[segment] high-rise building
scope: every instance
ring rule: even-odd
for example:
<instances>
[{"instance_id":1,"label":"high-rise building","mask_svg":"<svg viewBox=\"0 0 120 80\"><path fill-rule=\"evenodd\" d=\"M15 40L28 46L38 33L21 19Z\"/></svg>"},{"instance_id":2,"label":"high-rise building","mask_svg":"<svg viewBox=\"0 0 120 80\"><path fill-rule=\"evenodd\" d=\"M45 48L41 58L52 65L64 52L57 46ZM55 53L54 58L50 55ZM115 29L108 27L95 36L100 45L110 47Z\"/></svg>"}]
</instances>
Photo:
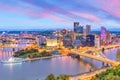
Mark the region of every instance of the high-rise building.
<instances>
[{"instance_id":1,"label":"high-rise building","mask_svg":"<svg viewBox=\"0 0 120 80\"><path fill-rule=\"evenodd\" d=\"M72 47L72 35L68 34L65 34L63 39L63 43L64 47Z\"/></svg>"},{"instance_id":2,"label":"high-rise building","mask_svg":"<svg viewBox=\"0 0 120 80\"><path fill-rule=\"evenodd\" d=\"M72 35L71 36L72 42L74 39L74 32L69 30L68 34Z\"/></svg>"},{"instance_id":3,"label":"high-rise building","mask_svg":"<svg viewBox=\"0 0 120 80\"><path fill-rule=\"evenodd\" d=\"M91 25L86 25L86 35L89 35L91 32Z\"/></svg>"},{"instance_id":4,"label":"high-rise building","mask_svg":"<svg viewBox=\"0 0 120 80\"><path fill-rule=\"evenodd\" d=\"M77 40L75 39L80 40L82 37L83 39L83 26L77 26L75 27L74 28L74 39Z\"/></svg>"},{"instance_id":5,"label":"high-rise building","mask_svg":"<svg viewBox=\"0 0 120 80\"><path fill-rule=\"evenodd\" d=\"M106 41L108 45L111 41L111 35L109 31L107 31L106 34Z\"/></svg>"},{"instance_id":6,"label":"high-rise building","mask_svg":"<svg viewBox=\"0 0 120 80\"><path fill-rule=\"evenodd\" d=\"M55 35L57 39L58 47L61 48L63 47L63 40L62 42L63 38L63 36L64 34L60 32L62 31L56 31L56 34Z\"/></svg>"},{"instance_id":7,"label":"high-rise building","mask_svg":"<svg viewBox=\"0 0 120 80\"><path fill-rule=\"evenodd\" d=\"M95 42L95 47L100 48L100 36L96 35L95 35L95 40L94 44Z\"/></svg>"},{"instance_id":8,"label":"high-rise building","mask_svg":"<svg viewBox=\"0 0 120 80\"><path fill-rule=\"evenodd\" d=\"M106 28L102 26L101 29L101 40L105 41L106 39Z\"/></svg>"},{"instance_id":9,"label":"high-rise building","mask_svg":"<svg viewBox=\"0 0 120 80\"><path fill-rule=\"evenodd\" d=\"M78 26L79 26L79 22L74 22L74 28Z\"/></svg>"},{"instance_id":10,"label":"high-rise building","mask_svg":"<svg viewBox=\"0 0 120 80\"><path fill-rule=\"evenodd\" d=\"M41 44L45 44L46 40L45 36L40 35L36 37L37 46L39 47L43 45Z\"/></svg>"},{"instance_id":11,"label":"high-rise building","mask_svg":"<svg viewBox=\"0 0 120 80\"><path fill-rule=\"evenodd\" d=\"M76 26L78 27L74 27L74 32L79 34L83 34L83 26Z\"/></svg>"},{"instance_id":12,"label":"high-rise building","mask_svg":"<svg viewBox=\"0 0 120 80\"><path fill-rule=\"evenodd\" d=\"M87 47L88 46L94 46L94 42L95 36L90 34L91 35L87 35L86 38Z\"/></svg>"},{"instance_id":13,"label":"high-rise building","mask_svg":"<svg viewBox=\"0 0 120 80\"><path fill-rule=\"evenodd\" d=\"M83 38L86 39L87 34L86 33L86 29L84 29L83 32Z\"/></svg>"}]
</instances>

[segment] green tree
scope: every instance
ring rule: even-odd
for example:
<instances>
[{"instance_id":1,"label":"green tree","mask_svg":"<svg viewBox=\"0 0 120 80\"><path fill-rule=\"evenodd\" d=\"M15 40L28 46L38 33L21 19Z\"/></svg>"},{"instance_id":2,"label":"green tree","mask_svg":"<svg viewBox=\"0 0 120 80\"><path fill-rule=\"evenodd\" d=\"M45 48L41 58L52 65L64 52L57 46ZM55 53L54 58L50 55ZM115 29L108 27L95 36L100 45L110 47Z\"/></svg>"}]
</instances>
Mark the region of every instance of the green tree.
<instances>
[{"instance_id":1,"label":"green tree","mask_svg":"<svg viewBox=\"0 0 120 80\"><path fill-rule=\"evenodd\" d=\"M111 68L112 69L107 69L106 71L99 74L92 78L91 80L120 80L120 64L119 66Z\"/></svg>"},{"instance_id":2,"label":"green tree","mask_svg":"<svg viewBox=\"0 0 120 80\"><path fill-rule=\"evenodd\" d=\"M47 76L45 80L55 80L55 76L52 74L51 74Z\"/></svg>"}]
</instances>

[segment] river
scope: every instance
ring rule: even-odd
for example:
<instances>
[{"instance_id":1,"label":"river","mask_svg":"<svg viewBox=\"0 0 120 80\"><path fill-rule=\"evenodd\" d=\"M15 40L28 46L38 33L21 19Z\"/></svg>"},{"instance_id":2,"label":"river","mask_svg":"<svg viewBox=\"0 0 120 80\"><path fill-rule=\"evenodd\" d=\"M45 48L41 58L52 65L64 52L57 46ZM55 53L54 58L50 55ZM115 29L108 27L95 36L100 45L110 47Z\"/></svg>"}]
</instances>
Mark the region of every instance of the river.
<instances>
[{"instance_id":1,"label":"river","mask_svg":"<svg viewBox=\"0 0 120 80\"><path fill-rule=\"evenodd\" d=\"M64 57L60 57L45 59L29 62L24 62L21 64L4 64L0 63L0 80L36 80L38 77L40 80L44 80L45 77L51 73L52 73L57 76L57 75L61 74L65 74L72 75L86 72L90 71L91 67L92 69L97 68L97 69L102 67L102 62L87 58L84 58L84 57L79 60L78 59L74 59L69 56L62 56ZM115 60L116 58L116 54L117 48L112 48L114 49L105 50L104 55L110 59ZM1 51L4 49L0 49L0 59L4 58L2 57L6 58L12 54L13 52L12 53L11 49L5 49L6 52ZM10 52L7 52L8 51Z\"/></svg>"}]
</instances>

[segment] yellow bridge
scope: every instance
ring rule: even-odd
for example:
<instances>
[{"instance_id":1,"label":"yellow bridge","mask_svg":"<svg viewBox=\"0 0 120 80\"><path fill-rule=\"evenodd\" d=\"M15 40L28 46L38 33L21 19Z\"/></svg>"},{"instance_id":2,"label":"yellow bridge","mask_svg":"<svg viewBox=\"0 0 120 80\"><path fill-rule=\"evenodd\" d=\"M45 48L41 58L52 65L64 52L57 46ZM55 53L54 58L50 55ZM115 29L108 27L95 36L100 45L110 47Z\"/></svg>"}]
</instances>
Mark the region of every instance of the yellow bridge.
<instances>
[{"instance_id":1,"label":"yellow bridge","mask_svg":"<svg viewBox=\"0 0 120 80\"><path fill-rule=\"evenodd\" d=\"M86 53L87 51L81 53L77 51L73 50L70 51L70 52L78 55L81 56L93 59L104 62L113 66L118 66L120 63L116 61L108 59L108 58L100 56L93 55Z\"/></svg>"}]
</instances>

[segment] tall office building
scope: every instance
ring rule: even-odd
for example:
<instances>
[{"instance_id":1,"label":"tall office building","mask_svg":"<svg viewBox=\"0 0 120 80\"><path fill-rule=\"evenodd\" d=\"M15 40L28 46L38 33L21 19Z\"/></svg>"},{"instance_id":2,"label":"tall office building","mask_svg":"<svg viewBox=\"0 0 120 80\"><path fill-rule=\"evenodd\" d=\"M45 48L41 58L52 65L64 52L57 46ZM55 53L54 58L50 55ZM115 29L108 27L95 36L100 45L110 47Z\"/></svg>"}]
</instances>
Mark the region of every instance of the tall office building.
<instances>
[{"instance_id":1,"label":"tall office building","mask_svg":"<svg viewBox=\"0 0 120 80\"><path fill-rule=\"evenodd\" d=\"M102 26L101 29L101 40L104 40L102 41L106 40L106 28Z\"/></svg>"},{"instance_id":2,"label":"tall office building","mask_svg":"<svg viewBox=\"0 0 120 80\"><path fill-rule=\"evenodd\" d=\"M63 33L60 33L62 32L57 30L55 34L55 35L57 39L58 47L61 48L63 47L63 40L62 42L63 38Z\"/></svg>"},{"instance_id":3,"label":"tall office building","mask_svg":"<svg viewBox=\"0 0 120 80\"><path fill-rule=\"evenodd\" d=\"M86 35L89 35L91 32L91 25L86 25Z\"/></svg>"},{"instance_id":4,"label":"tall office building","mask_svg":"<svg viewBox=\"0 0 120 80\"><path fill-rule=\"evenodd\" d=\"M86 29L83 29L83 38L86 39L87 34L86 33Z\"/></svg>"},{"instance_id":5,"label":"tall office building","mask_svg":"<svg viewBox=\"0 0 120 80\"><path fill-rule=\"evenodd\" d=\"M81 26L74 27L74 32L79 34L83 34L83 26L79 25Z\"/></svg>"},{"instance_id":6,"label":"tall office building","mask_svg":"<svg viewBox=\"0 0 120 80\"><path fill-rule=\"evenodd\" d=\"M96 35L95 35L95 40L94 44L95 42L95 47L100 48L100 36Z\"/></svg>"},{"instance_id":7,"label":"tall office building","mask_svg":"<svg viewBox=\"0 0 120 80\"><path fill-rule=\"evenodd\" d=\"M107 43L107 32L106 28L102 26L101 29L101 45L106 45Z\"/></svg>"},{"instance_id":8,"label":"tall office building","mask_svg":"<svg viewBox=\"0 0 120 80\"><path fill-rule=\"evenodd\" d=\"M83 26L79 25L79 22L74 22L74 40L80 40L83 36Z\"/></svg>"},{"instance_id":9,"label":"tall office building","mask_svg":"<svg viewBox=\"0 0 120 80\"><path fill-rule=\"evenodd\" d=\"M37 46L40 47L43 43L44 45L46 41L46 37L41 35L40 35L36 37Z\"/></svg>"},{"instance_id":10,"label":"tall office building","mask_svg":"<svg viewBox=\"0 0 120 80\"><path fill-rule=\"evenodd\" d=\"M63 39L63 43L64 47L72 47L72 35L70 34L65 34Z\"/></svg>"},{"instance_id":11,"label":"tall office building","mask_svg":"<svg viewBox=\"0 0 120 80\"><path fill-rule=\"evenodd\" d=\"M108 45L111 41L111 35L109 31L107 31L106 34L106 42Z\"/></svg>"},{"instance_id":12,"label":"tall office building","mask_svg":"<svg viewBox=\"0 0 120 80\"><path fill-rule=\"evenodd\" d=\"M74 22L74 28L78 26L79 26L79 22Z\"/></svg>"},{"instance_id":13,"label":"tall office building","mask_svg":"<svg viewBox=\"0 0 120 80\"><path fill-rule=\"evenodd\" d=\"M74 28L74 35L75 39L80 40L82 37L83 39L83 26L78 26Z\"/></svg>"},{"instance_id":14,"label":"tall office building","mask_svg":"<svg viewBox=\"0 0 120 80\"><path fill-rule=\"evenodd\" d=\"M94 46L94 44L95 36L90 34L91 35L87 35L86 38L87 46Z\"/></svg>"}]
</instances>

